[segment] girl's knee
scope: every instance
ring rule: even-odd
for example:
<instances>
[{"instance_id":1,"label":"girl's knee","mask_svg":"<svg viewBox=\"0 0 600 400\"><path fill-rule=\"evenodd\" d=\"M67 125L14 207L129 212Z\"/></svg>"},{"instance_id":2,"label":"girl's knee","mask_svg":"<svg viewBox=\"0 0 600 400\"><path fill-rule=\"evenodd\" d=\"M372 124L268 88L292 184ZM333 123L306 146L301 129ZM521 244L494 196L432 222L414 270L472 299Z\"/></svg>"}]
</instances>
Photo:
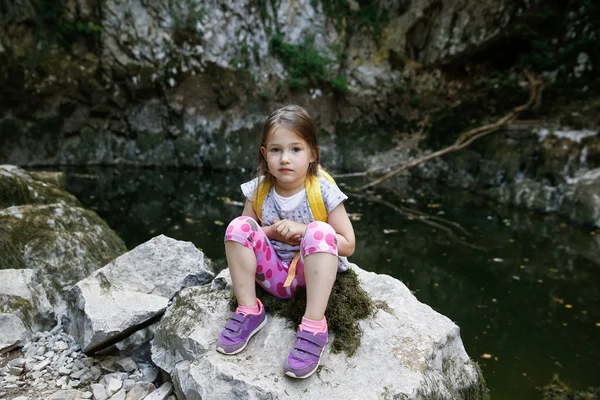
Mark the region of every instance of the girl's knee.
<instances>
[{"instance_id":1,"label":"girl's knee","mask_svg":"<svg viewBox=\"0 0 600 400\"><path fill-rule=\"evenodd\" d=\"M304 257L316 252L323 253L328 253L337 255L337 242L335 230L327 223L318 221L314 221L309 224L301 244L301 252Z\"/></svg>"},{"instance_id":2,"label":"girl's knee","mask_svg":"<svg viewBox=\"0 0 600 400\"><path fill-rule=\"evenodd\" d=\"M256 232L260 229L258 224L253 218L245 216L240 216L231 221L226 230L226 235L247 235L252 232Z\"/></svg>"},{"instance_id":3,"label":"girl's knee","mask_svg":"<svg viewBox=\"0 0 600 400\"><path fill-rule=\"evenodd\" d=\"M254 244L258 238L257 234L259 234L260 227L256 221L250 217L242 216L234 219L228 226L224 237L224 241L227 242L231 241L239 243L250 249L254 249Z\"/></svg>"},{"instance_id":4,"label":"girl's knee","mask_svg":"<svg viewBox=\"0 0 600 400\"><path fill-rule=\"evenodd\" d=\"M305 236L311 237L317 240L321 240L329 235L333 235L335 238L336 233L333 227L326 222L318 221L314 221L309 224L305 233Z\"/></svg>"}]
</instances>

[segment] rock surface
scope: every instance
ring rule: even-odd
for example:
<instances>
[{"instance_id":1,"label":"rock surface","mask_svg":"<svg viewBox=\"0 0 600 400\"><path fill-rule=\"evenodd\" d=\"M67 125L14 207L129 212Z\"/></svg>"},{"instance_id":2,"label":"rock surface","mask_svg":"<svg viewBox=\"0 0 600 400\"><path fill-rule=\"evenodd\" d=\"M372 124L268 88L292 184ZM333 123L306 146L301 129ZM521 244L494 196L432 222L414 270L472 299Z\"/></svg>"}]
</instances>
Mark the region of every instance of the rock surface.
<instances>
[{"instance_id":1,"label":"rock surface","mask_svg":"<svg viewBox=\"0 0 600 400\"><path fill-rule=\"evenodd\" d=\"M53 308L47 298L46 293L42 285L35 281L34 271L30 269L5 269L0 271L0 312L12 312L19 316L24 323L33 331L44 330L55 325L55 317Z\"/></svg>"},{"instance_id":2,"label":"rock surface","mask_svg":"<svg viewBox=\"0 0 600 400\"><path fill-rule=\"evenodd\" d=\"M252 340L244 352L234 356L225 356L215 351L214 346L226 318L231 287L228 271L224 271L209 285L184 289L176 298L159 324L152 345L152 360L171 375L178 397L193 400L204 398L238 398L242 393L249 398L267 398L390 399L395 398L416 399L435 394L440 399L454 399L462 392L473 390L477 394L483 379L465 351L459 333L459 328L452 321L418 301L402 283L388 276L366 272L354 267L363 287L375 301L386 301L389 311L378 310L373 317L359 322L364 332L361 345L352 358L326 351L320 368L312 379L297 381L283 375L282 364L293 342L295 334L284 319L270 315L268 324Z\"/></svg>"},{"instance_id":3,"label":"rock surface","mask_svg":"<svg viewBox=\"0 0 600 400\"><path fill-rule=\"evenodd\" d=\"M192 243L179 241L160 235L124 254L73 286L69 293L69 332L74 336L85 352L93 352L120 340L162 314L171 298L184 287L205 284L214 278L210 262Z\"/></svg>"},{"instance_id":4,"label":"rock surface","mask_svg":"<svg viewBox=\"0 0 600 400\"><path fill-rule=\"evenodd\" d=\"M4 313L0 313L0 354L16 347L22 346L29 335L29 331L25 326L22 321L17 315Z\"/></svg>"}]
</instances>

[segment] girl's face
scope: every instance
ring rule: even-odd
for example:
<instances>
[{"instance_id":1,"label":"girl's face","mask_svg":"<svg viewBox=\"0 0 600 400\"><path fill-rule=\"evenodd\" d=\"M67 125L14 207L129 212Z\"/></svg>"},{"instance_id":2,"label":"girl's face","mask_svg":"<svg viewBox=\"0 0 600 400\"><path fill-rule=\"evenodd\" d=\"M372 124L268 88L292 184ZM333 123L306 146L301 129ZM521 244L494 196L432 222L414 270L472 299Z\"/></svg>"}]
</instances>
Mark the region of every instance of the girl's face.
<instances>
[{"instance_id":1,"label":"girl's face","mask_svg":"<svg viewBox=\"0 0 600 400\"><path fill-rule=\"evenodd\" d=\"M312 151L301 137L286 127L280 126L274 129L268 136L266 146L261 146L261 152L267 163L269 171L279 184L292 185L296 184L300 185L304 183L308 170L309 164L316 160Z\"/></svg>"}]
</instances>

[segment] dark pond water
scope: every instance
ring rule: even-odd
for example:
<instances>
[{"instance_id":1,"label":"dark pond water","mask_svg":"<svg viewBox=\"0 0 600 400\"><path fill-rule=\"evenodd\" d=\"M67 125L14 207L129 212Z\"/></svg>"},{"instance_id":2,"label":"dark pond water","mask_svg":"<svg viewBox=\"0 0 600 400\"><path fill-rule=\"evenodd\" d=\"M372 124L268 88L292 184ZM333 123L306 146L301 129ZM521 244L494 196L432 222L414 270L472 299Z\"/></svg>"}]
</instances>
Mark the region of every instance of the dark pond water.
<instances>
[{"instance_id":1,"label":"dark pond water","mask_svg":"<svg viewBox=\"0 0 600 400\"><path fill-rule=\"evenodd\" d=\"M346 205L348 212L360 214L353 223L357 238L357 251L351 259L365 269L391 275L403 281L419 299L450 318L460 326L462 339L469 355L481 365L493 399L539 399L535 388L549 383L554 373L577 390L600 385L600 291L600 235L556 217L539 215L497 205L463 192L452 191L442 186L420 181L395 183L393 190L378 190L374 201L352 195ZM163 234L192 242L214 260L218 269L225 265L222 239L227 222L241 213L241 207L228 200L243 201L237 185L251 177L250 173L241 171L219 174L205 174L194 171L175 171L100 169L68 172L67 189L77 195L84 205L97 211L124 240L130 249L158 234ZM337 180L348 192L358 181ZM421 219L420 214L438 219Z\"/></svg>"}]
</instances>

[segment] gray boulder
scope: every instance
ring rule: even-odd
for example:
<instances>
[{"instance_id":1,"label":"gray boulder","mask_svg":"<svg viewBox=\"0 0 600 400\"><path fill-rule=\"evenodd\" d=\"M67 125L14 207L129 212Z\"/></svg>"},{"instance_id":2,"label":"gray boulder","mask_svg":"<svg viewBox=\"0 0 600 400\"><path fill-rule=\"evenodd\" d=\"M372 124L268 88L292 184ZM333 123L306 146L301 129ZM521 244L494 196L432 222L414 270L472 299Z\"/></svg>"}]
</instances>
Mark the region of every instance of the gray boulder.
<instances>
[{"instance_id":1,"label":"gray boulder","mask_svg":"<svg viewBox=\"0 0 600 400\"><path fill-rule=\"evenodd\" d=\"M31 315L24 320L25 324L36 330L39 324L44 325L49 316L45 299L46 296L53 307L55 316L63 315L65 308L63 293L74 284L127 250L124 243L95 212L83 209L75 197L64 190L64 175L55 173L30 173L18 167L9 165L0 165L0 247L2 254L0 258L0 270L32 270L24 279L30 283L29 294L8 293L12 300L0 300L2 304L14 303L21 297L25 302L18 300L22 314L24 306L32 300L38 303L36 308L31 309ZM10 284L10 290L18 290ZM38 311L42 313L38 316L34 314Z\"/></svg>"},{"instance_id":2,"label":"gray boulder","mask_svg":"<svg viewBox=\"0 0 600 400\"><path fill-rule=\"evenodd\" d=\"M164 311L170 299L184 287L203 284L213 279L210 261L192 243L179 241L160 235L121 256L73 286L69 293L69 332L78 342L85 352L93 352L124 339L133 332L154 322Z\"/></svg>"},{"instance_id":3,"label":"gray boulder","mask_svg":"<svg viewBox=\"0 0 600 400\"><path fill-rule=\"evenodd\" d=\"M21 320L17 315L11 314L0 313L0 354L4 352L9 351L17 347L22 346L25 341L29 336L29 332Z\"/></svg>"},{"instance_id":4,"label":"gray boulder","mask_svg":"<svg viewBox=\"0 0 600 400\"><path fill-rule=\"evenodd\" d=\"M243 393L246 398L287 398L291 399L312 398L343 399L415 399L419 398L458 399L468 392L473 394L472 398L484 398L486 394L483 379L478 368L468 357L459 334L459 327L450 320L416 299L404 284L389 276L366 272L353 265L363 287L374 301L384 301L390 307L377 311L370 319L359 321L364 332L361 345L352 357L325 351L321 366L314 377L306 380L293 380L283 375L282 366L296 335L283 318L269 315L269 322L241 354L233 356L225 356L215 351L215 342L225 322L231 290L231 284L228 270L223 271L211 284L182 290L159 323L152 344L152 360L171 375L178 398L194 399L211 398L239 398Z\"/></svg>"},{"instance_id":5,"label":"gray boulder","mask_svg":"<svg viewBox=\"0 0 600 400\"><path fill-rule=\"evenodd\" d=\"M34 272L32 269L6 269L0 271L0 312L7 313L14 313L19 316L26 326L33 331L49 329L55 324L55 317L53 308L47 298L46 293L42 285L35 281Z\"/></svg>"}]
</instances>

